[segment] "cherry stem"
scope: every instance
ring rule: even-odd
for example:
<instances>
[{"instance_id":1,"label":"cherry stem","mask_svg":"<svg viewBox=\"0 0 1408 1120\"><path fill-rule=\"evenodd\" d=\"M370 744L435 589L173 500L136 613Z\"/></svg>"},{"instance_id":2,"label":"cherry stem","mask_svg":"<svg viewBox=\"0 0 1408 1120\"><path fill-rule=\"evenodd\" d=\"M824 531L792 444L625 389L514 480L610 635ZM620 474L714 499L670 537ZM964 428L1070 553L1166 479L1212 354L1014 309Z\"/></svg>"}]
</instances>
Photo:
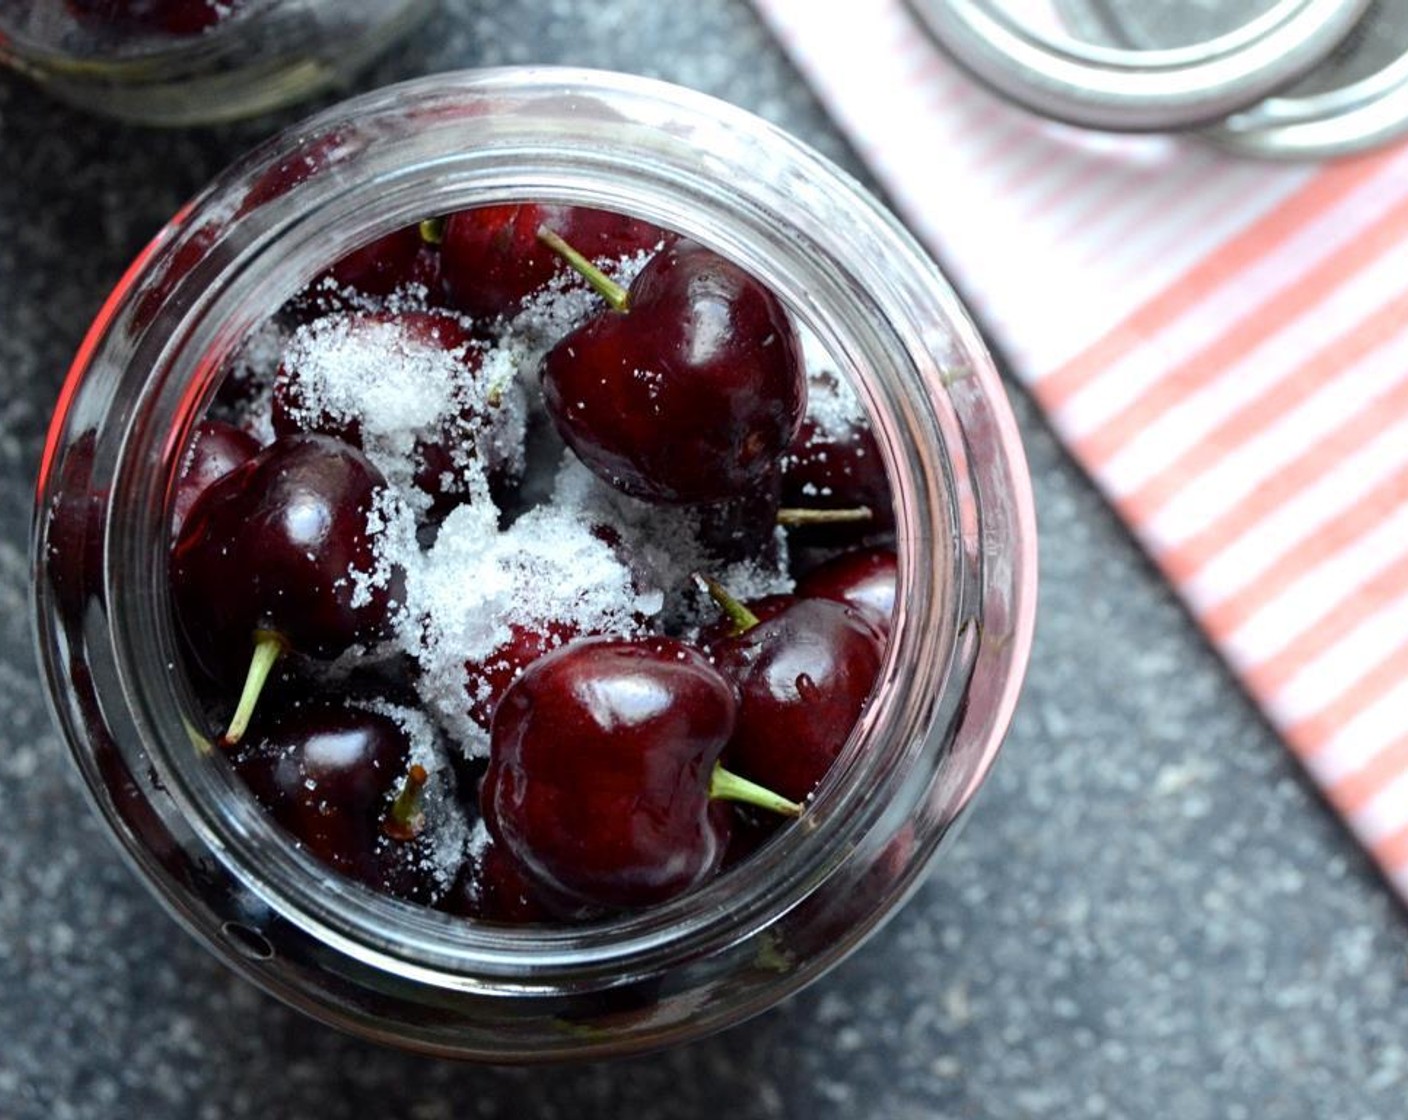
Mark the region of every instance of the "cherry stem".
<instances>
[{"instance_id":1,"label":"cherry stem","mask_svg":"<svg viewBox=\"0 0 1408 1120\"><path fill-rule=\"evenodd\" d=\"M725 587L717 581L701 573L694 573L695 580L724 612L733 625L735 635L745 633L760 624L760 619L746 605L729 593Z\"/></svg>"},{"instance_id":2,"label":"cherry stem","mask_svg":"<svg viewBox=\"0 0 1408 1120\"><path fill-rule=\"evenodd\" d=\"M569 244L558 233L543 225L537 232L538 238L551 249L565 259L614 310L621 312L628 311L629 296L626 289L611 279L588 259Z\"/></svg>"},{"instance_id":3,"label":"cherry stem","mask_svg":"<svg viewBox=\"0 0 1408 1120\"><path fill-rule=\"evenodd\" d=\"M283 636L274 631L260 629L254 632L254 650L249 668L236 710L229 726L222 739L223 745L232 746L238 743L247 729L264 686L273 668L287 648L287 643Z\"/></svg>"},{"instance_id":4,"label":"cherry stem","mask_svg":"<svg viewBox=\"0 0 1408 1120\"><path fill-rule=\"evenodd\" d=\"M412 764L403 783L382 823L382 832L394 841L412 841L424 829L425 819L423 807L423 790L428 780L428 772L419 764Z\"/></svg>"},{"instance_id":5,"label":"cherry stem","mask_svg":"<svg viewBox=\"0 0 1408 1120\"><path fill-rule=\"evenodd\" d=\"M720 763L716 763L711 776L709 795L710 799L735 801L782 815L796 817L802 813L802 806L768 789L725 769Z\"/></svg>"},{"instance_id":6,"label":"cherry stem","mask_svg":"<svg viewBox=\"0 0 1408 1120\"><path fill-rule=\"evenodd\" d=\"M443 217L436 217L423 220L418 225L420 237L424 243L438 246L443 242L447 224L447 219Z\"/></svg>"},{"instance_id":7,"label":"cherry stem","mask_svg":"<svg viewBox=\"0 0 1408 1120\"><path fill-rule=\"evenodd\" d=\"M776 524L785 527L797 527L815 525L855 523L868 521L873 518L872 510L866 506L837 509L823 509L792 507L783 507L778 509L776 515Z\"/></svg>"}]
</instances>

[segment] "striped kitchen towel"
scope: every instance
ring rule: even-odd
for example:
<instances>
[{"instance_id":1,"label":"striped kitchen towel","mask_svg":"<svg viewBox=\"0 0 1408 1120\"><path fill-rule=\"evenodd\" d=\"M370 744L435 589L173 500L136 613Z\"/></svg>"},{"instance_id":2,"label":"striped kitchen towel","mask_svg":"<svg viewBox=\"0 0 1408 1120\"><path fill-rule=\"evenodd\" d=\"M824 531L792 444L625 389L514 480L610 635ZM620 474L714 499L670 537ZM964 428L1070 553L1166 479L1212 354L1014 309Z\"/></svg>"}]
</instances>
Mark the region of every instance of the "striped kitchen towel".
<instances>
[{"instance_id":1,"label":"striped kitchen towel","mask_svg":"<svg viewBox=\"0 0 1408 1120\"><path fill-rule=\"evenodd\" d=\"M1408 898L1408 145L1326 165L1265 165L1230 157L1187 139L1102 135L1039 120L983 91L933 48L901 0L754 0L913 230L930 244L1058 431L1178 590L1230 664L1402 895Z\"/></svg>"}]
</instances>

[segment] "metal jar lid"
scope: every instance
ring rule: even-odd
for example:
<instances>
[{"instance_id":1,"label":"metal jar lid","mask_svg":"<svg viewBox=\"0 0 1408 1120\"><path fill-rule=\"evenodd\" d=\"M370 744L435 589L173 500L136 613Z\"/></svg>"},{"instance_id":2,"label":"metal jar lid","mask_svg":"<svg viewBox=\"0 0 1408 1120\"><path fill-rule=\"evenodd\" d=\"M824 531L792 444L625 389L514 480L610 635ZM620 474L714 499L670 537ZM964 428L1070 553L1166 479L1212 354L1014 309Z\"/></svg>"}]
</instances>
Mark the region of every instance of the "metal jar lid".
<instances>
[{"instance_id":1,"label":"metal jar lid","mask_svg":"<svg viewBox=\"0 0 1408 1120\"><path fill-rule=\"evenodd\" d=\"M1205 135L1216 144L1241 154L1265 158L1312 159L1344 155L1373 148L1408 133L1408 0L1375 0L1355 28L1324 62L1291 87L1207 130Z\"/></svg>"},{"instance_id":2,"label":"metal jar lid","mask_svg":"<svg viewBox=\"0 0 1408 1120\"><path fill-rule=\"evenodd\" d=\"M969 71L1004 96L1040 114L1082 126L1123 131L1159 131L1208 125L1251 107L1315 68L1348 36L1371 0L1223 0L1194 4L1178 0L1113 0L908 0L939 44Z\"/></svg>"}]
</instances>

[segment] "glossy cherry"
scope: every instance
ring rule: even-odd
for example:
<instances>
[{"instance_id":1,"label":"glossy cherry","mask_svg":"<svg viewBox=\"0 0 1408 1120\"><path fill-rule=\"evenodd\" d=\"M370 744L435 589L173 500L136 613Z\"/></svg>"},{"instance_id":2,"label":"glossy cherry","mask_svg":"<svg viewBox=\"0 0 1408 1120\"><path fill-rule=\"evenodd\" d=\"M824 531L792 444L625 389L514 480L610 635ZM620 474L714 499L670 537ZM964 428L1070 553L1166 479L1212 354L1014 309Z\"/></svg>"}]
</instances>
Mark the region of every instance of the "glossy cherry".
<instances>
[{"instance_id":1,"label":"glossy cherry","mask_svg":"<svg viewBox=\"0 0 1408 1120\"><path fill-rule=\"evenodd\" d=\"M257 799L276 821L323 863L371 887L402 898L427 901L434 891L433 877L426 871L411 793L426 776L409 762L411 745L403 729L389 717L342 702L320 701L306 703L263 722L262 730L232 756L235 768Z\"/></svg>"},{"instance_id":2,"label":"glossy cherry","mask_svg":"<svg viewBox=\"0 0 1408 1120\"><path fill-rule=\"evenodd\" d=\"M809 572L798 581L797 589L798 595L831 600L849 605L863 612L882 635L887 639L891 632L897 585L897 556L893 550L884 548L867 548L842 553Z\"/></svg>"},{"instance_id":3,"label":"glossy cherry","mask_svg":"<svg viewBox=\"0 0 1408 1120\"><path fill-rule=\"evenodd\" d=\"M207 419L198 424L190 446L182 463L172 500L172 536L178 536L191 508L199 496L212 484L252 458L259 450L259 442L246 431L220 420Z\"/></svg>"},{"instance_id":4,"label":"glossy cherry","mask_svg":"<svg viewBox=\"0 0 1408 1120\"><path fill-rule=\"evenodd\" d=\"M512 317L526 298L568 267L564 261L537 237L542 225L554 229L592 260L606 260L651 250L672 236L646 222L617 213L583 207L549 204L515 203L474 208L451 215L445 225L441 247L442 282L450 304L478 318Z\"/></svg>"},{"instance_id":5,"label":"glossy cherry","mask_svg":"<svg viewBox=\"0 0 1408 1120\"><path fill-rule=\"evenodd\" d=\"M423 244L418 227L410 226L395 230L343 256L324 272L323 277L336 286L350 288L369 295L385 295L415 279Z\"/></svg>"},{"instance_id":6,"label":"glossy cherry","mask_svg":"<svg viewBox=\"0 0 1408 1120\"><path fill-rule=\"evenodd\" d=\"M230 684L244 677L253 657L264 673L286 648L316 658L333 658L355 644L375 641L388 630L392 605L402 599L402 572L394 568L375 581L369 578L379 567L368 517L386 484L377 469L355 448L324 435L305 435L280 438L237 469L208 487L195 502L172 551L171 578L176 615L195 658L210 677ZM247 691L228 738L238 738L240 714L247 720L252 702ZM250 672L247 682L257 696L259 684Z\"/></svg>"},{"instance_id":7,"label":"glossy cherry","mask_svg":"<svg viewBox=\"0 0 1408 1120\"><path fill-rule=\"evenodd\" d=\"M743 620L743 632L711 642L708 649L720 671L737 685L741 699L737 726L725 756L731 770L799 802L819 785L849 737L871 691L883 657L880 637L860 611L828 600L800 599L755 625Z\"/></svg>"},{"instance_id":8,"label":"glossy cherry","mask_svg":"<svg viewBox=\"0 0 1408 1120\"><path fill-rule=\"evenodd\" d=\"M362 309L399 290L410 290L413 285L423 286L438 262L438 253L424 244L416 226L400 228L344 255L311 281L283 307L285 317L294 321L307 322L327 314Z\"/></svg>"},{"instance_id":9,"label":"glossy cherry","mask_svg":"<svg viewBox=\"0 0 1408 1120\"><path fill-rule=\"evenodd\" d=\"M734 729L737 709L736 692L698 649L673 639L586 638L538 659L509 687L494 717L489 768L481 789L481 809L491 833L531 880L556 894L590 905L631 908L661 902L703 883L716 872L727 841L728 810L710 799L722 795L717 760Z\"/></svg>"},{"instance_id":10,"label":"glossy cherry","mask_svg":"<svg viewBox=\"0 0 1408 1120\"><path fill-rule=\"evenodd\" d=\"M636 498L669 503L715 502L747 495L775 470L779 457L795 437L805 408L806 388L798 337L782 304L765 286L737 266L695 242L679 241L652 257L626 292L599 276L593 282L614 304L562 338L544 358L540 371L545 404L564 440L596 475Z\"/></svg>"}]
</instances>

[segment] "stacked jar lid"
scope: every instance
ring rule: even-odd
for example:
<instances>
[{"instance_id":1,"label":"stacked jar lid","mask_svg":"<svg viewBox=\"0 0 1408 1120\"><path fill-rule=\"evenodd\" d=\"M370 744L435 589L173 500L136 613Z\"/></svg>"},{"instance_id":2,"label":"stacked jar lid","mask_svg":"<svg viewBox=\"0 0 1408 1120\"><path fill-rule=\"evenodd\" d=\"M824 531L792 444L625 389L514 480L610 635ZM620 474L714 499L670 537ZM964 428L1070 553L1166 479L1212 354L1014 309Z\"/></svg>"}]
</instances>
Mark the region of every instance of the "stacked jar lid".
<instances>
[{"instance_id":1,"label":"stacked jar lid","mask_svg":"<svg viewBox=\"0 0 1408 1120\"><path fill-rule=\"evenodd\" d=\"M1408 0L917 0L908 1L932 36L966 70L1003 96L1039 114L1080 126L1129 132L1191 130L1234 153L1267 158L1323 158L1365 150L1408 132Z\"/></svg>"}]
</instances>

